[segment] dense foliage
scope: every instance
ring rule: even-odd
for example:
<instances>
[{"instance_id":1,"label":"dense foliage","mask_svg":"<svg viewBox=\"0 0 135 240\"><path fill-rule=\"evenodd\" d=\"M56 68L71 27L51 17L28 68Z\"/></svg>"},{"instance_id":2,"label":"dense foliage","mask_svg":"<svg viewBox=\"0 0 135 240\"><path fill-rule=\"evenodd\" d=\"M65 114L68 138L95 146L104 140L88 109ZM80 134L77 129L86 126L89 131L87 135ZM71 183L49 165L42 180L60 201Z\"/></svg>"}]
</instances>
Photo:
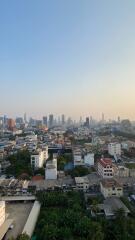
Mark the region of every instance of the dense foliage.
<instances>
[{"instance_id":1,"label":"dense foliage","mask_svg":"<svg viewBox=\"0 0 135 240\"><path fill-rule=\"evenodd\" d=\"M25 150L21 151L19 151L19 152L10 156L9 156L7 160L9 161L11 165L6 169L6 174L9 175L14 175L12 176L18 177L22 174L28 174L28 176L31 176L32 174L32 169L30 163L30 155L29 151Z\"/></svg>"},{"instance_id":2,"label":"dense foliage","mask_svg":"<svg viewBox=\"0 0 135 240\"><path fill-rule=\"evenodd\" d=\"M81 193L75 192L70 192L66 193L60 192L49 192L47 193L43 192L39 192L37 196L39 200L42 204L40 215L36 227L35 234L38 240L67 240L86 240L84 239L91 240L135 240L135 221L134 217L125 217L125 213L124 213L123 209L119 209L115 214L117 219L113 220L107 220L103 217L92 218L89 212L86 211L83 197Z\"/></svg>"},{"instance_id":3,"label":"dense foliage","mask_svg":"<svg viewBox=\"0 0 135 240\"><path fill-rule=\"evenodd\" d=\"M20 235L17 237L17 240L30 240L30 237L26 234L25 233Z\"/></svg>"},{"instance_id":4,"label":"dense foliage","mask_svg":"<svg viewBox=\"0 0 135 240\"><path fill-rule=\"evenodd\" d=\"M90 173L90 169L87 168L82 166L76 166L78 167L73 168L75 169L69 170L66 172L71 175L73 177L79 177L87 175Z\"/></svg>"},{"instance_id":5,"label":"dense foliage","mask_svg":"<svg viewBox=\"0 0 135 240\"><path fill-rule=\"evenodd\" d=\"M64 170L65 165L70 162L72 162L72 154L64 154L60 155L57 159L57 164L58 170Z\"/></svg>"},{"instance_id":6,"label":"dense foliage","mask_svg":"<svg viewBox=\"0 0 135 240\"><path fill-rule=\"evenodd\" d=\"M98 223L93 221L86 215L84 205L84 200L80 193L74 192L63 193L61 192L57 192L43 193L38 193L38 198L42 204L41 212L38 221L35 233L39 240L51 240L56 239L61 240L68 239L66 240L75 239L85 239L98 240L98 239L102 240L104 235L102 231L102 226Z\"/></svg>"}]
</instances>

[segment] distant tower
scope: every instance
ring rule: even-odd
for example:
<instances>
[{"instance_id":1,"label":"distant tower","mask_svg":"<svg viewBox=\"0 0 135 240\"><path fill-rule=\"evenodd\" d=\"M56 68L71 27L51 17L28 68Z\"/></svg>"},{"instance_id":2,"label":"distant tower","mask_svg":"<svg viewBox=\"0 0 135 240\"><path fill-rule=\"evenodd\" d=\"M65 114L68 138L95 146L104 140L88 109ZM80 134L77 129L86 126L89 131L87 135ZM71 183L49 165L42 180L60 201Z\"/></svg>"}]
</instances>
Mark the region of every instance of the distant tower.
<instances>
[{"instance_id":1,"label":"distant tower","mask_svg":"<svg viewBox=\"0 0 135 240\"><path fill-rule=\"evenodd\" d=\"M65 116L66 115L62 114L61 121L62 125L66 124L65 123Z\"/></svg>"},{"instance_id":2,"label":"distant tower","mask_svg":"<svg viewBox=\"0 0 135 240\"><path fill-rule=\"evenodd\" d=\"M104 123L105 122L104 113L102 113L102 123Z\"/></svg>"},{"instance_id":3,"label":"distant tower","mask_svg":"<svg viewBox=\"0 0 135 240\"><path fill-rule=\"evenodd\" d=\"M24 115L24 123L27 123L27 116L25 112Z\"/></svg>"},{"instance_id":4,"label":"distant tower","mask_svg":"<svg viewBox=\"0 0 135 240\"><path fill-rule=\"evenodd\" d=\"M81 126L82 123L82 117L80 115L80 121L79 122Z\"/></svg>"},{"instance_id":5,"label":"distant tower","mask_svg":"<svg viewBox=\"0 0 135 240\"><path fill-rule=\"evenodd\" d=\"M15 127L15 120L13 119L8 119L8 129L12 131L13 131L13 130Z\"/></svg>"},{"instance_id":6,"label":"distant tower","mask_svg":"<svg viewBox=\"0 0 135 240\"><path fill-rule=\"evenodd\" d=\"M86 117L86 127L88 127L89 129L90 124L89 117Z\"/></svg>"},{"instance_id":7,"label":"distant tower","mask_svg":"<svg viewBox=\"0 0 135 240\"><path fill-rule=\"evenodd\" d=\"M47 116L43 116L43 126L44 124L47 128Z\"/></svg>"},{"instance_id":8,"label":"distant tower","mask_svg":"<svg viewBox=\"0 0 135 240\"><path fill-rule=\"evenodd\" d=\"M118 123L122 122L121 121L120 117L118 115Z\"/></svg>"},{"instance_id":9,"label":"distant tower","mask_svg":"<svg viewBox=\"0 0 135 240\"><path fill-rule=\"evenodd\" d=\"M54 119L53 114L50 114L49 117L49 127L52 127L54 123Z\"/></svg>"}]
</instances>

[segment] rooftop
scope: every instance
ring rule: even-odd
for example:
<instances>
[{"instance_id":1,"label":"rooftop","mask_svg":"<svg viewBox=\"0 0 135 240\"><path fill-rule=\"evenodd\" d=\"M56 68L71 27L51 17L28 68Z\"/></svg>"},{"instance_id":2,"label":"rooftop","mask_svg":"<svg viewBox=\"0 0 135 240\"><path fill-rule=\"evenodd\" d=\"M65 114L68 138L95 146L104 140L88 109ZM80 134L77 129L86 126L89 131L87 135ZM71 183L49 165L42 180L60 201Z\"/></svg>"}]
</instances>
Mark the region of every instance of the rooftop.
<instances>
[{"instance_id":1,"label":"rooftop","mask_svg":"<svg viewBox=\"0 0 135 240\"><path fill-rule=\"evenodd\" d=\"M124 209L125 214L126 213L130 213L129 209L125 206L125 204L118 198L112 197L110 198L106 198L108 199L104 200L104 207L103 205L104 211L106 216L113 216L115 211L119 209Z\"/></svg>"},{"instance_id":2,"label":"rooftop","mask_svg":"<svg viewBox=\"0 0 135 240\"><path fill-rule=\"evenodd\" d=\"M111 165L112 167L112 160L109 158L101 158L99 161L100 164L104 167L108 166L106 165Z\"/></svg>"},{"instance_id":3,"label":"rooftop","mask_svg":"<svg viewBox=\"0 0 135 240\"><path fill-rule=\"evenodd\" d=\"M105 179L101 180L101 182L104 188L108 188L117 187L122 187L122 184L116 180L114 179Z\"/></svg>"},{"instance_id":4,"label":"rooftop","mask_svg":"<svg viewBox=\"0 0 135 240\"><path fill-rule=\"evenodd\" d=\"M86 176L84 177L75 177L75 180L76 184L83 183L89 183L88 177Z\"/></svg>"}]
</instances>

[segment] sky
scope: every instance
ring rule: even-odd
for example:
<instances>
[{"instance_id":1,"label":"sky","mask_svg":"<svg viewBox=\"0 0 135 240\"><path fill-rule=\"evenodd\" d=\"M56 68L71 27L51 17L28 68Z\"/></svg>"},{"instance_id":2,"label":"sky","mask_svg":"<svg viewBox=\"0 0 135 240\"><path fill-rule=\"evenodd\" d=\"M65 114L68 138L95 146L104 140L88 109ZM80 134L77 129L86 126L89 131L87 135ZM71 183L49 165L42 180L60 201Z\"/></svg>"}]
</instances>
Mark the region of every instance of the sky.
<instances>
[{"instance_id":1,"label":"sky","mask_svg":"<svg viewBox=\"0 0 135 240\"><path fill-rule=\"evenodd\" d=\"M0 115L5 114L12 117L21 116L26 112L28 116L38 118L51 113L58 115L63 113L76 119L82 116L92 116L100 120L103 111L106 118L129 118L135 121L135 13L135 0L38 0L5 0L0 2L0 106Z\"/></svg>"}]
</instances>

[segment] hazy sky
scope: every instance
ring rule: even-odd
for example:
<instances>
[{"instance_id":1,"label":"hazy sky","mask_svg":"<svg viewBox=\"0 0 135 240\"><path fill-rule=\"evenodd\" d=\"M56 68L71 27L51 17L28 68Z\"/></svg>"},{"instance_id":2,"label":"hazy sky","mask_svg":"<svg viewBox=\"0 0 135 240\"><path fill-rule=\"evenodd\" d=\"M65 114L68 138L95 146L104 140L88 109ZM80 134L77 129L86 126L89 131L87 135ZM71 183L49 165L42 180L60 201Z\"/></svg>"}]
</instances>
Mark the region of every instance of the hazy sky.
<instances>
[{"instance_id":1,"label":"hazy sky","mask_svg":"<svg viewBox=\"0 0 135 240\"><path fill-rule=\"evenodd\" d=\"M25 112L29 115L37 117L51 113L57 114L64 113L75 118L80 116L91 115L100 119L102 111L108 119L119 115L123 118L129 117L135 120L135 0L31 0L5 0L0 2L0 106L0 114L6 114L12 116L17 116L21 115Z\"/></svg>"}]
</instances>

